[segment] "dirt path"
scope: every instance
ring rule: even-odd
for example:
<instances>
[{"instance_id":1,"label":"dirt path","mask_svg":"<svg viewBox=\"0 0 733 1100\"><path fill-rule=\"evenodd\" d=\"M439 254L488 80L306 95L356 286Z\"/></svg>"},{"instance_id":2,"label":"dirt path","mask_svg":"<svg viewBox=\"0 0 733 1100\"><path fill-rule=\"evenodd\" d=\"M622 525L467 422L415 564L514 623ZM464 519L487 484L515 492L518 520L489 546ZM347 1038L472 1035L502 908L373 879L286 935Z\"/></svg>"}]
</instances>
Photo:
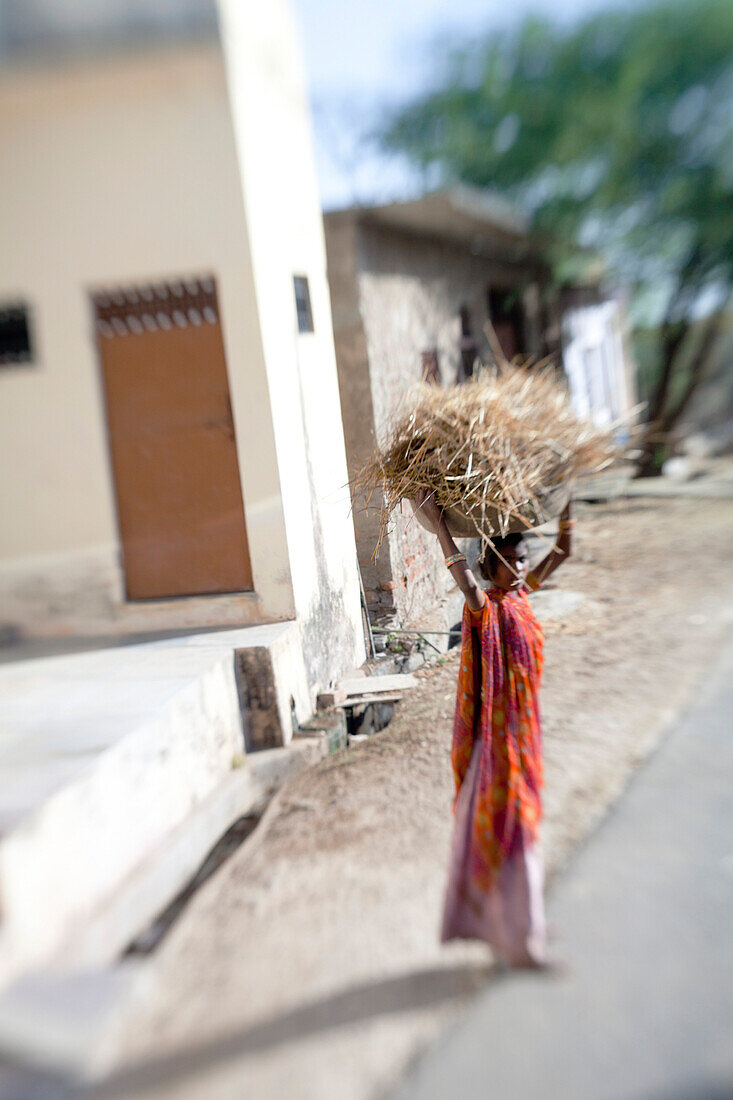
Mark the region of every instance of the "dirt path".
<instances>
[{"instance_id":1,"label":"dirt path","mask_svg":"<svg viewBox=\"0 0 733 1100\"><path fill-rule=\"evenodd\" d=\"M366 743L327 760L282 791L258 832L198 894L151 961L147 983L123 1033L119 1061L121 1075L109 1094L141 1097L287 1097L293 1100L365 1100L386 1094L415 1055L454 1017L486 977L487 950L478 944L438 945L437 937L450 835L452 783L448 757L458 652L419 671L421 686L404 699L390 727ZM580 508L576 554L557 576L558 588L585 593L586 602L563 621L547 622L547 658L543 698L546 754L545 855L551 877L612 802L694 688L733 611L733 501L634 501Z\"/></svg>"}]
</instances>

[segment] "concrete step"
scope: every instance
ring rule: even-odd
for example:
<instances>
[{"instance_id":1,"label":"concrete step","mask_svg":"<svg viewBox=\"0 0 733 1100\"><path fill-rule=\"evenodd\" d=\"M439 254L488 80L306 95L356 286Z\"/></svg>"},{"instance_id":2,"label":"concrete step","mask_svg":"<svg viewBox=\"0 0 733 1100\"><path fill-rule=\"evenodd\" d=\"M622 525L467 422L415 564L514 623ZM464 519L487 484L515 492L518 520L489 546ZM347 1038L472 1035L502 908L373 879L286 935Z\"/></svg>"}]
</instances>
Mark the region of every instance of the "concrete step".
<instances>
[{"instance_id":1,"label":"concrete step","mask_svg":"<svg viewBox=\"0 0 733 1100\"><path fill-rule=\"evenodd\" d=\"M192 814L225 785L245 759L253 724L269 738L291 735L281 724L281 709L288 709L293 687L293 622L58 657L4 664L0 670L0 986L50 958L81 933L118 890ZM257 699L268 701L257 710ZM266 771L266 756L258 767Z\"/></svg>"},{"instance_id":2,"label":"concrete step","mask_svg":"<svg viewBox=\"0 0 733 1100\"><path fill-rule=\"evenodd\" d=\"M222 780L209 796L193 809L180 823L84 922L77 925L69 938L61 944L46 966L59 970L106 966L118 958L134 938L152 922L188 884L219 839L241 816L261 814L278 789L290 778L329 754L329 745L326 736L300 737L286 746L253 754Z\"/></svg>"},{"instance_id":3,"label":"concrete step","mask_svg":"<svg viewBox=\"0 0 733 1100\"><path fill-rule=\"evenodd\" d=\"M0 985L49 955L191 811L230 773L234 763L244 755L243 729L231 651L208 648L157 649L147 646L12 665L0 670L0 887L2 894L2 921L0 925Z\"/></svg>"},{"instance_id":4,"label":"concrete step","mask_svg":"<svg viewBox=\"0 0 733 1100\"><path fill-rule=\"evenodd\" d=\"M356 696L364 694L387 693L400 692L416 686L418 682L416 678L410 674L396 674L392 675L374 675L367 677L361 677L350 680L341 680L337 685L337 690L344 692L346 696Z\"/></svg>"},{"instance_id":5,"label":"concrete step","mask_svg":"<svg viewBox=\"0 0 733 1100\"><path fill-rule=\"evenodd\" d=\"M329 753L328 739L324 735L297 738L290 745L257 753L250 757L172 832L100 908L82 924L43 967L22 975L0 993L0 1051L16 1063L38 1072L58 1075L57 1085L65 1079L80 1082L104 1057L104 1047L114 1033L115 1022L148 974L145 960L121 955L134 936L152 923L167 906L186 887L219 839L238 818L262 811L282 784ZM0 1096L3 1096L3 1073L0 1069Z\"/></svg>"}]
</instances>

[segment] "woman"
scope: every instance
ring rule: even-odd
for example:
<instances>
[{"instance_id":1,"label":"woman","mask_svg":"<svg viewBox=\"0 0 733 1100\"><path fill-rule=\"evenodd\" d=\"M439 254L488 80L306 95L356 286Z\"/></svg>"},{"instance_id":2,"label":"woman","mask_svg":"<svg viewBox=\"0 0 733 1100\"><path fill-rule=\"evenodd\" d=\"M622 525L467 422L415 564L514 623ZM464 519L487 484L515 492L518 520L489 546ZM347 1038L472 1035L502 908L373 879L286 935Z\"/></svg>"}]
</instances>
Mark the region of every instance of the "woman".
<instances>
[{"instance_id":1,"label":"woman","mask_svg":"<svg viewBox=\"0 0 733 1100\"><path fill-rule=\"evenodd\" d=\"M571 553L572 506L569 501L561 516L556 545L533 572L529 572L526 541L518 534L494 540L494 548L485 547L478 569L491 586L484 592L452 539L442 513L430 494L423 493L418 501L425 516L434 523L446 563L466 599L462 624L462 647L451 756L456 784L453 842L441 937L443 942L456 938L479 938L490 944L502 961L514 966L541 967L546 965L543 896L543 874L538 832L541 816L541 791L543 782L542 735L538 695L543 661L543 634L526 597L526 589L536 589Z\"/></svg>"}]
</instances>

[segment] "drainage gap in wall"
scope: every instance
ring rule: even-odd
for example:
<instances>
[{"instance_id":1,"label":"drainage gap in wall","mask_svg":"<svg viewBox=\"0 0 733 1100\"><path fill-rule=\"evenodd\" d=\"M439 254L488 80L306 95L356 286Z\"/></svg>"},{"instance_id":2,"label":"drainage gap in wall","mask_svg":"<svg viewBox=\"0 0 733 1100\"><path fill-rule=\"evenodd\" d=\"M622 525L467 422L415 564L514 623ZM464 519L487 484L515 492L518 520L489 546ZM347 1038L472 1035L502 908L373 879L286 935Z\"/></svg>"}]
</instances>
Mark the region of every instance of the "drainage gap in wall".
<instances>
[{"instance_id":1,"label":"drainage gap in wall","mask_svg":"<svg viewBox=\"0 0 733 1100\"><path fill-rule=\"evenodd\" d=\"M138 935L123 952L123 956L146 956L155 951L167 933L181 914L192 897L223 863L230 858L255 829L262 815L262 813L246 815L238 819L222 836L206 857L196 873L185 887L145 930Z\"/></svg>"},{"instance_id":2,"label":"drainage gap in wall","mask_svg":"<svg viewBox=\"0 0 733 1100\"><path fill-rule=\"evenodd\" d=\"M368 703L357 703L345 708L347 731L350 739L363 736L369 736L385 728L391 720L395 709L395 702L370 702Z\"/></svg>"}]
</instances>

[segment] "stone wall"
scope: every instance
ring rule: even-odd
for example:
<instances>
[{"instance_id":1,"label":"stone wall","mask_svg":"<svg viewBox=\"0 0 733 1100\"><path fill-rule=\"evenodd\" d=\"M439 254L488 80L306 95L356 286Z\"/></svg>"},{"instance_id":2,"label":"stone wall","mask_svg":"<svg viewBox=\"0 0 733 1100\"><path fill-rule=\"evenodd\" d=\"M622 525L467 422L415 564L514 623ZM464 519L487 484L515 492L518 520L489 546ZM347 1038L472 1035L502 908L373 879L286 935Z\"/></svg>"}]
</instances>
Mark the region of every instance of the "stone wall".
<instances>
[{"instance_id":1,"label":"stone wall","mask_svg":"<svg viewBox=\"0 0 733 1100\"><path fill-rule=\"evenodd\" d=\"M342 418L346 447L349 479L352 483L357 472L375 448L375 423L366 335L359 305L359 278L357 266L357 226L351 210L328 215L326 219L327 261ZM379 506L366 509L364 499L352 491L353 516L357 541L357 554L368 601L373 612L393 609L391 592L392 571L389 547L385 542L378 559L373 557L379 534Z\"/></svg>"},{"instance_id":2,"label":"stone wall","mask_svg":"<svg viewBox=\"0 0 733 1100\"><path fill-rule=\"evenodd\" d=\"M413 384L421 379L425 352L436 351L441 383L450 385L461 378L461 307L469 309L472 333L481 359L487 361L491 354L483 328L488 318L488 287L520 289L525 307L525 344L530 351L540 351L539 284L542 275L528 266L514 265L472 253L466 247L377 225L352 210L326 215L327 250L342 409L350 479L383 437ZM376 620L394 618L402 625L430 622L439 630L455 621L455 586L444 565L437 539L418 524L407 501L395 510L377 559L372 560L378 533L378 503L365 513L362 499L353 498L358 552L370 611Z\"/></svg>"}]
</instances>

